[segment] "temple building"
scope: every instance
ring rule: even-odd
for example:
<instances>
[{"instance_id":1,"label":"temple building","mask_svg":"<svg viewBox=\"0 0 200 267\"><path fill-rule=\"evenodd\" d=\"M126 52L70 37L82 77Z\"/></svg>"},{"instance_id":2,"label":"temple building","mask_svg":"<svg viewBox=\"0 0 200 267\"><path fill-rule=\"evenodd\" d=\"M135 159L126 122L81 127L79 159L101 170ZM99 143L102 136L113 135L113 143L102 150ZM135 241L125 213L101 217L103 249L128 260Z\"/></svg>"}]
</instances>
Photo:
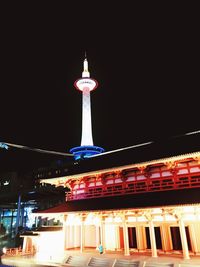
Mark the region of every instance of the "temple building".
<instances>
[{"instance_id":1,"label":"temple building","mask_svg":"<svg viewBox=\"0 0 200 267\"><path fill-rule=\"evenodd\" d=\"M34 213L37 230L24 235L23 252L33 249L38 259L53 259L58 260L63 257L66 251L75 250L82 252L90 250L94 252L101 243L105 253L109 251L123 254L127 256L136 253L148 253L154 257L158 257L162 254L180 254L185 259L189 259L193 255L200 255L200 206L200 135L198 131L192 134L160 141L136 145L113 153L96 153L91 157L81 158L80 154L75 159L63 176L59 175L50 178L46 177L40 180L41 183L47 183L57 186L62 186L70 189L66 194L66 202L55 207L45 210L40 210ZM93 143L85 145L93 146Z\"/></svg>"}]
</instances>

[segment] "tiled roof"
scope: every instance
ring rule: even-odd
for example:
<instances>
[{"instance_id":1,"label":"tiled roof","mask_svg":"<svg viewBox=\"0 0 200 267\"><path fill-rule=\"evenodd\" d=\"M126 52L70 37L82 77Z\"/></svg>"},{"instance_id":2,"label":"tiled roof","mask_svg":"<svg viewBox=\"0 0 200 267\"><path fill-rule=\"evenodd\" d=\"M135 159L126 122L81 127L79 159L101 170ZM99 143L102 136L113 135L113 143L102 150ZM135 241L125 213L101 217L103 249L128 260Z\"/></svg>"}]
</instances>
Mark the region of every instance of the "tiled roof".
<instances>
[{"instance_id":1,"label":"tiled roof","mask_svg":"<svg viewBox=\"0 0 200 267\"><path fill-rule=\"evenodd\" d=\"M155 207L173 205L190 204L199 203L200 201L199 197L200 193L200 188L195 188L193 189L171 190L169 191L151 192L132 195L128 195L109 197L93 199L87 199L71 201L67 202L55 207L45 210L37 211L34 213L39 214L62 213L84 211L88 211L111 210L117 209L140 208Z\"/></svg>"}]
</instances>

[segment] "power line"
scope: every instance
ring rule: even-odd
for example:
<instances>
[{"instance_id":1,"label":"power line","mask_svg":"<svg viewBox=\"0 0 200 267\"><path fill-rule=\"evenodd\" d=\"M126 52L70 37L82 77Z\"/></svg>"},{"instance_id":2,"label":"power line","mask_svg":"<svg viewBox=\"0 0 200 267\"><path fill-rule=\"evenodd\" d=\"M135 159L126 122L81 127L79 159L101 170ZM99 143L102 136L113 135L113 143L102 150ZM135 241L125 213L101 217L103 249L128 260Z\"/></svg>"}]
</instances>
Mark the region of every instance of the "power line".
<instances>
[{"instance_id":1,"label":"power line","mask_svg":"<svg viewBox=\"0 0 200 267\"><path fill-rule=\"evenodd\" d=\"M3 148L8 149L9 147L13 147L25 150L27 150L41 153L52 154L66 156L74 156L73 154L60 152L48 150L40 149L36 148L32 148L27 146L15 144L5 142L1 142L0 144L0 148Z\"/></svg>"},{"instance_id":2,"label":"power line","mask_svg":"<svg viewBox=\"0 0 200 267\"><path fill-rule=\"evenodd\" d=\"M10 148L8 147L13 147L25 150L27 150L42 153L58 155L65 156L74 157L74 155L69 153L60 152L56 151L47 150L36 148L32 148L27 146L10 143L4 142L0 142L0 148L8 150ZM150 141L148 142L147 142L126 147L113 150L105 152L95 155L90 156L90 158L92 157L96 157L117 152L134 148L144 146L150 145L150 144L154 143L154 141ZM199 134L200 132L200 130L196 130L198 131L189 132L184 134L171 137L172 138L177 138L185 136Z\"/></svg>"},{"instance_id":3,"label":"power line","mask_svg":"<svg viewBox=\"0 0 200 267\"><path fill-rule=\"evenodd\" d=\"M138 144L122 148L114 150L108 151L103 153L90 156L91 157L96 157L101 156L107 154L115 153L117 152L126 150L138 147L150 145L151 144L156 142L152 141L149 141L149 142ZM183 134L175 136L170 137L172 138L177 138L190 135L199 134L200 132L200 130L198 130L196 131L190 132Z\"/></svg>"},{"instance_id":4,"label":"power line","mask_svg":"<svg viewBox=\"0 0 200 267\"><path fill-rule=\"evenodd\" d=\"M121 148L114 150L109 151L102 153L90 156L91 157L96 157L101 156L107 154L109 154L121 151L126 150L133 148L144 146L148 145L153 143L153 141L151 141L149 142L143 143L130 146L122 148Z\"/></svg>"}]
</instances>

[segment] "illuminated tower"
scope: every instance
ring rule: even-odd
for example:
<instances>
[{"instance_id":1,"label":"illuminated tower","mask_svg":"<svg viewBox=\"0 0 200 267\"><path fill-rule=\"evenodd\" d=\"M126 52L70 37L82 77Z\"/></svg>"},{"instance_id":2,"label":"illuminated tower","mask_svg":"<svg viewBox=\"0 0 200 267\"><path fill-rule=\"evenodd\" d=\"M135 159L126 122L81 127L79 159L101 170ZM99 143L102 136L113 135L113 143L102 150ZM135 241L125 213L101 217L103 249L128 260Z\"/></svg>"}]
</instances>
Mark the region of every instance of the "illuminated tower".
<instances>
[{"instance_id":1,"label":"illuminated tower","mask_svg":"<svg viewBox=\"0 0 200 267\"><path fill-rule=\"evenodd\" d=\"M102 153L104 150L103 148L99 147L93 145L92 129L91 110L90 95L90 91L92 91L96 89L99 83L95 80L90 78L90 74L88 68L88 62L86 57L86 55L83 63L83 67L82 78L79 79L75 81L74 86L79 90L82 92L82 129L81 146L72 148L70 152L74 154L75 159L84 158L86 158L96 154Z\"/></svg>"}]
</instances>

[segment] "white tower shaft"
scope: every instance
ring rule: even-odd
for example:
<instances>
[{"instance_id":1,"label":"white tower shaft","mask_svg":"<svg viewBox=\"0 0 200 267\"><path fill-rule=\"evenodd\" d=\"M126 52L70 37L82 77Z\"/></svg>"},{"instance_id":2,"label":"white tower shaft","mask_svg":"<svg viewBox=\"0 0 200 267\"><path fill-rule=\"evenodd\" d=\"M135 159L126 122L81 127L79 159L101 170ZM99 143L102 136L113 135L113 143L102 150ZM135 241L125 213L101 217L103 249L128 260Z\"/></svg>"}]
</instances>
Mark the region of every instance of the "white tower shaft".
<instances>
[{"instance_id":1,"label":"white tower shaft","mask_svg":"<svg viewBox=\"0 0 200 267\"><path fill-rule=\"evenodd\" d=\"M82 133L81 142L81 146L93 146L92 128L91 113L90 93L90 91L89 87L84 87L82 91Z\"/></svg>"}]
</instances>

